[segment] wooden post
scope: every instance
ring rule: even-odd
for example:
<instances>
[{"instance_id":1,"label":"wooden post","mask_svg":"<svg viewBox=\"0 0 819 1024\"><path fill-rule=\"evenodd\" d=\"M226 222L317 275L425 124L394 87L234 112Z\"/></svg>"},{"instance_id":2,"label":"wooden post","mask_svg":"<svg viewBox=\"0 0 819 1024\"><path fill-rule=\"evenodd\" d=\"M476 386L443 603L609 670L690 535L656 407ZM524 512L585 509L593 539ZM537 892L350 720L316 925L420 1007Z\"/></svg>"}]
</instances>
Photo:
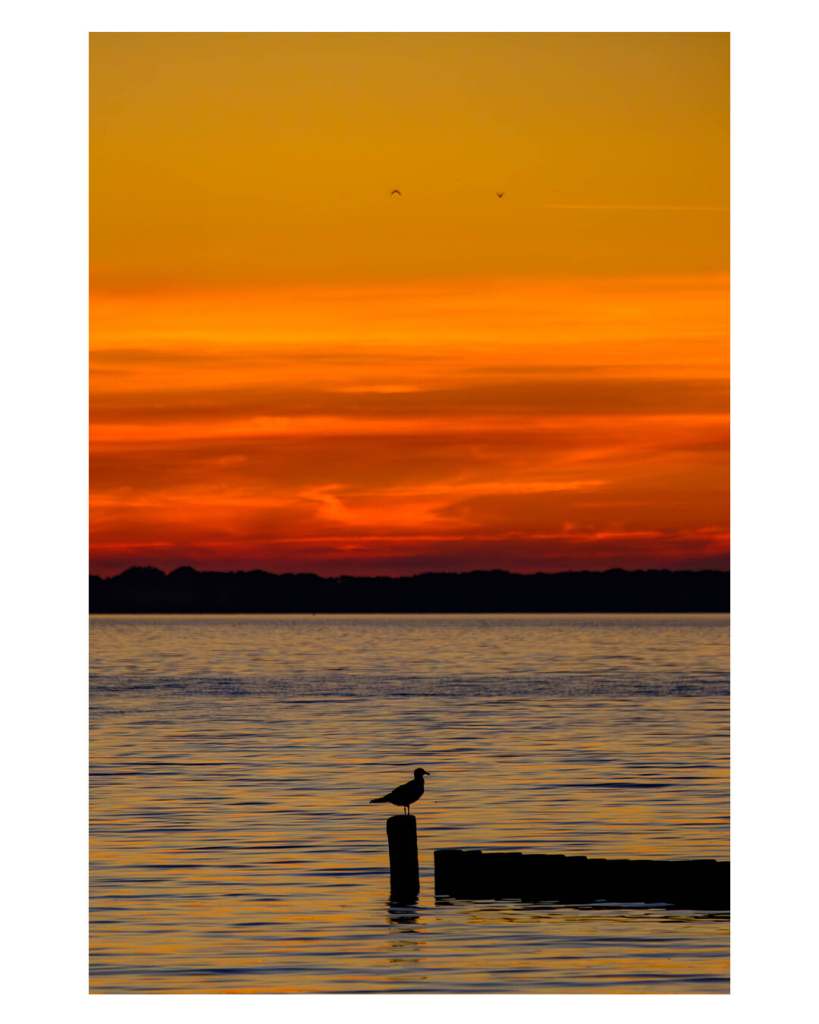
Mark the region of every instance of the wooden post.
<instances>
[{"instance_id":1,"label":"wooden post","mask_svg":"<svg viewBox=\"0 0 819 1024\"><path fill-rule=\"evenodd\" d=\"M392 897L401 901L408 901L416 899L420 890L416 824L415 815L394 815L387 819L386 827L389 846L391 893Z\"/></svg>"}]
</instances>

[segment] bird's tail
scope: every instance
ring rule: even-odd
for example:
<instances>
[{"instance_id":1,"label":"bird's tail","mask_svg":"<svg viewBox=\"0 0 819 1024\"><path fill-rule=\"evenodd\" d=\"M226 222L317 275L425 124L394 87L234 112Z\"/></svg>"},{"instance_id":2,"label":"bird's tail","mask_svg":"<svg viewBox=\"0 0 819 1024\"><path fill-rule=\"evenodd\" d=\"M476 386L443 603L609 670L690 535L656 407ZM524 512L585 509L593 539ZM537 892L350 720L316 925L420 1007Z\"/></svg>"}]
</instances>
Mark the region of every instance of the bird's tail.
<instances>
[{"instance_id":1,"label":"bird's tail","mask_svg":"<svg viewBox=\"0 0 819 1024\"><path fill-rule=\"evenodd\" d=\"M387 797L383 797L381 798L376 798L369 801L371 803L376 803L387 802Z\"/></svg>"}]
</instances>

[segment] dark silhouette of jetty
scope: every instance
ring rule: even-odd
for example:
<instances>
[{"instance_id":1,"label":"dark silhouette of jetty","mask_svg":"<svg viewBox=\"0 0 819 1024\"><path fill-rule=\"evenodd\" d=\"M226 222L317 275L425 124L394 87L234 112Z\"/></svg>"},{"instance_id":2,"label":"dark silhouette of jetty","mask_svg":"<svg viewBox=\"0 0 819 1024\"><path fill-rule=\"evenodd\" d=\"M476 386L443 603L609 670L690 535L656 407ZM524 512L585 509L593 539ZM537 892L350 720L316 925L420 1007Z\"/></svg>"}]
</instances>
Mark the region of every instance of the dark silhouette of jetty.
<instances>
[{"instance_id":1,"label":"dark silhouette of jetty","mask_svg":"<svg viewBox=\"0 0 819 1024\"><path fill-rule=\"evenodd\" d=\"M673 861L588 858L584 856L525 854L518 852L485 853L479 850L444 849L434 851L436 897L462 899L514 899L579 904L599 903L652 903L687 909L726 910L730 909L730 861L686 860Z\"/></svg>"},{"instance_id":2,"label":"dark silhouette of jetty","mask_svg":"<svg viewBox=\"0 0 819 1024\"><path fill-rule=\"evenodd\" d=\"M260 570L232 572L200 572L185 566L168 573L152 567L133 567L112 578L90 577L90 611L96 613L284 613L559 612L723 612L729 611L729 573L715 570L689 571L610 569L606 571L517 574L499 570L456 573L430 573L401 577L366 577L342 576L328 579L311 573L274 575Z\"/></svg>"},{"instance_id":3,"label":"dark silhouette of jetty","mask_svg":"<svg viewBox=\"0 0 819 1024\"><path fill-rule=\"evenodd\" d=\"M435 900L497 900L518 899L525 902L548 902L564 904L600 905L644 904L692 910L725 911L730 910L730 862L711 859L661 860L608 859L558 854L523 854L517 851L489 853L480 850L443 849L434 851ZM406 903L414 902L419 892L419 874L416 817L406 813L387 818L390 870L391 899ZM414 785L409 783L376 802L399 802L402 791ZM423 783L423 769L417 769L416 780Z\"/></svg>"},{"instance_id":4,"label":"dark silhouette of jetty","mask_svg":"<svg viewBox=\"0 0 819 1024\"><path fill-rule=\"evenodd\" d=\"M409 805L417 801L424 794L424 775L431 775L420 767L415 769L413 779L409 782L399 786L383 797L373 799L369 803L388 803L398 806L402 806L405 814L409 814Z\"/></svg>"}]
</instances>

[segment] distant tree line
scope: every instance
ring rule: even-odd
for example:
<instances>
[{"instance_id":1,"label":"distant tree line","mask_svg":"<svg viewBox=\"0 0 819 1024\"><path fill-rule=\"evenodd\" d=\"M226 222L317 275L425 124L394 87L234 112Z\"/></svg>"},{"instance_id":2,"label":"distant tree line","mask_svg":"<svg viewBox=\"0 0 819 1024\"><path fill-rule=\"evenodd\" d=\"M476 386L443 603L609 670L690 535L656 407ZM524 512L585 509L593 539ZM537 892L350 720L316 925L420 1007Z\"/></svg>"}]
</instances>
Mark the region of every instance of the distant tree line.
<instances>
[{"instance_id":1,"label":"distant tree line","mask_svg":"<svg viewBox=\"0 0 819 1024\"><path fill-rule=\"evenodd\" d=\"M519 574L498 570L455 573L427 573L404 577L323 577L313 574L272 574L260 570L229 572L200 572L185 566L168 573L152 567L133 567L112 578L90 577L90 612L95 613L241 613L334 612L345 613L436 612L727 612L729 608L730 573L719 571L620 570Z\"/></svg>"}]
</instances>

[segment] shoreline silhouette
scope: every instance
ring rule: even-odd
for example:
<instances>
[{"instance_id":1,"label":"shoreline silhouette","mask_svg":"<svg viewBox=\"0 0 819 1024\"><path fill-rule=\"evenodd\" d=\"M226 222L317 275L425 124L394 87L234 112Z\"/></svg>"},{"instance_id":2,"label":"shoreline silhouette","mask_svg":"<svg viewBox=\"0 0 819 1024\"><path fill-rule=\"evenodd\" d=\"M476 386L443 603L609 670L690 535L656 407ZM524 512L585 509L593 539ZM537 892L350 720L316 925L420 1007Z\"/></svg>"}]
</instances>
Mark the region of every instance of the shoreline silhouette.
<instances>
[{"instance_id":1,"label":"shoreline silhouette","mask_svg":"<svg viewBox=\"0 0 819 1024\"><path fill-rule=\"evenodd\" d=\"M622 570L519 574L498 570L455 573L433 572L401 577L323 577L309 573L272 574L261 570L226 572L199 571L184 566L167 573L154 567L132 567L111 578L89 577L89 612L94 613L424 613L619 612L710 613L730 611L730 572L714 570Z\"/></svg>"}]
</instances>

